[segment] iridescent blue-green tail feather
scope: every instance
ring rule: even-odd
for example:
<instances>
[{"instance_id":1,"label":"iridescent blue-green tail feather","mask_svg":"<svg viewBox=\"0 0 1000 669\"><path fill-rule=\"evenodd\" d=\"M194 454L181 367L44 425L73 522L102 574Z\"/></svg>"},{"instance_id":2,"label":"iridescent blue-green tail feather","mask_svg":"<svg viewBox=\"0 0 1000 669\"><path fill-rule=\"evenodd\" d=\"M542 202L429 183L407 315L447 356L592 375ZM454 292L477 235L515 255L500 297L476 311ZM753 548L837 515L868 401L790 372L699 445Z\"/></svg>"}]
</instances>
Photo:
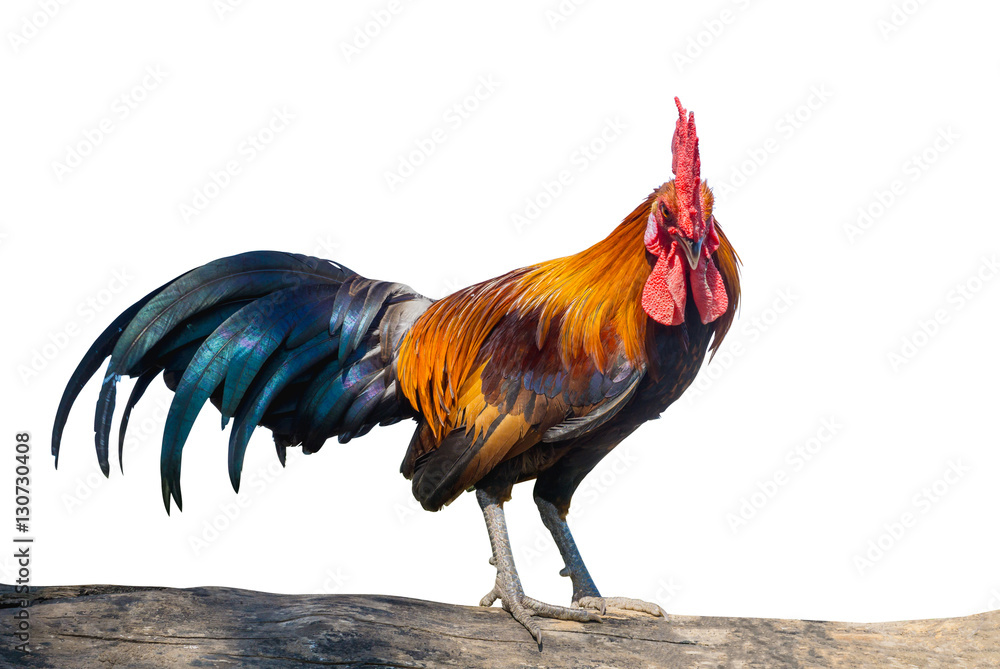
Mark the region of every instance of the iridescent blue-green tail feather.
<instances>
[{"instance_id":1,"label":"iridescent blue-green tail feather","mask_svg":"<svg viewBox=\"0 0 1000 669\"><path fill-rule=\"evenodd\" d=\"M101 387L94 421L96 453L104 475L109 473L108 450L118 380L122 377L138 377L126 404L118 436L121 464L130 414L153 380L162 373L167 386L175 392L165 424L161 456L161 489L168 514L171 498L182 508L180 480L182 450L200 411L208 399L219 408L223 427L232 419L229 449L229 474L237 490L247 445L257 424L272 429L278 458L284 464L286 447L302 444L305 452L315 452L327 439L336 436L342 441L364 434L377 424L392 423L412 415L412 409L396 390L394 360L402 336L432 302L400 284L367 279L336 263L296 254L260 251L220 259L186 273L143 298L117 318L90 348L71 378L57 412L53 432L53 454L57 456L70 408L86 383L110 356Z\"/></svg>"}]
</instances>

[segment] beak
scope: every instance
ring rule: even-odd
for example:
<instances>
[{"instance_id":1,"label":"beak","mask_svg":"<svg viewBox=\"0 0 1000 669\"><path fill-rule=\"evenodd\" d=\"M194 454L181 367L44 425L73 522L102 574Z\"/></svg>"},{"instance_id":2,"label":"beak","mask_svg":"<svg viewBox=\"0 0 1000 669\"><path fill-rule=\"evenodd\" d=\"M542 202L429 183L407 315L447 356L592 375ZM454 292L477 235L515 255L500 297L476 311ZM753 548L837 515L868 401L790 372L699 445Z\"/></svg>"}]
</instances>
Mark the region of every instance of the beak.
<instances>
[{"instance_id":1,"label":"beak","mask_svg":"<svg viewBox=\"0 0 1000 669\"><path fill-rule=\"evenodd\" d=\"M677 240L686 257L691 269L696 270L698 266L700 259L703 242L703 239L693 242L689 240L678 238Z\"/></svg>"}]
</instances>

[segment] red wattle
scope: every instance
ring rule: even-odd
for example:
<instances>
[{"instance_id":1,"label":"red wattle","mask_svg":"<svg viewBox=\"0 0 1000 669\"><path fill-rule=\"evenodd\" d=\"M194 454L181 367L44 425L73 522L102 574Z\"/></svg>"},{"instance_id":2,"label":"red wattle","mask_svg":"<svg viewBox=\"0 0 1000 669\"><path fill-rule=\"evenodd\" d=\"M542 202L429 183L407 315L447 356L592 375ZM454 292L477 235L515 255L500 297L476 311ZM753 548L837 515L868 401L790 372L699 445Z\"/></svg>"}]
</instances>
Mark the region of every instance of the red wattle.
<instances>
[{"instance_id":1,"label":"red wattle","mask_svg":"<svg viewBox=\"0 0 1000 669\"><path fill-rule=\"evenodd\" d=\"M692 293L700 314L703 325L715 320L724 314L728 306L728 298L722 277L712 258L705 258L696 271L691 272L692 288Z\"/></svg>"},{"instance_id":2,"label":"red wattle","mask_svg":"<svg viewBox=\"0 0 1000 669\"><path fill-rule=\"evenodd\" d=\"M728 298L722 276L711 256L720 245L713 226L706 237L702 257L697 270L689 271L678 247L678 242L671 240L668 249L663 246L663 239L657 223L651 216L644 238L647 250L657 256L657 260L644 286L641 303L644 310L651 318L664 325L678 325L683 322L686 302L687 273L691 275L692 293L703 324L708 324L723 315L728 307Z\"/></svg>"},{"instance_id":3,"label":"red wattle","mask_svg":"<svg viewBox=\"0 0 1000 669\"><path fill-rule=\"evenodd\" d=\"M672 242L669 251L665 252L658 239L651 250L659 256L644 286L641 303L644 310L651 318L664 325L678 325L683 322L686 302L686 284L684 274L684 263L677 250L677 242Z\"/></svg>"}]
</instances>

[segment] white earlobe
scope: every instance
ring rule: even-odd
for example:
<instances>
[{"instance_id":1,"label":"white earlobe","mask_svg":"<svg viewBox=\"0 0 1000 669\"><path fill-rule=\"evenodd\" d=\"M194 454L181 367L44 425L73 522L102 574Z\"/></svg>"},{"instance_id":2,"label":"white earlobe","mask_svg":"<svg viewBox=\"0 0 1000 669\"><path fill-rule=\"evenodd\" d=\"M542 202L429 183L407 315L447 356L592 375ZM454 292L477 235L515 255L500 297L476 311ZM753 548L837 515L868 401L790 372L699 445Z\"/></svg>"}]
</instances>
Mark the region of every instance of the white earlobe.
<instances>
[{"instance_id":1,"label":"white earlobe","mask_svg":"<svg viewBox=\"0 0 1000 669\"><path fill-rule=\"evenodd\" d=\"M658 234L659 226L657 222L652 209L647 221L647 227L644 236L644 241L647 246L651 245L655 240Z\"/></svg>"}]
</instances>

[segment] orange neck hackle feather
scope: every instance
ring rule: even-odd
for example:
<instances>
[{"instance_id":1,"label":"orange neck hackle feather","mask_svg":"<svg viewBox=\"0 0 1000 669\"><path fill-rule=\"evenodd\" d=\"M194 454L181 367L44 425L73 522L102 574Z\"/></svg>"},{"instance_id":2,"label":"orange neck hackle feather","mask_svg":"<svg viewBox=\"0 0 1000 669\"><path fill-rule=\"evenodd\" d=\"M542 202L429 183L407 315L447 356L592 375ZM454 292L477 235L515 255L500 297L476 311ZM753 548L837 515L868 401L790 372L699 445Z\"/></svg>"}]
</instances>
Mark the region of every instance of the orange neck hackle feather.
<instances>
[{"instance_id":1,"label":"orange neck hackle feather","mask_svg":"<svg viewBox=\"0 0 1000 669\"><path fill-rule=\"evenodd\" d=\"M648 255L643 239L651 206L657 196L673 190L673 182L668 182L639 205L608 237L580 253L530 266L461 290L434 303L415 324L402 343L399 354L397 379L405 396L424 417L437 438L441 438L451 426L450 419L472 371L484 361L476 360L488 335L506 315L513 316L536 327L535 342L540 349L549 337L555 335L564 365L587 355L599 369L605 370L610 358L609 341L635 366L645 362L646 329L650 319L641 307L641 295L654 259ZM735 309L739 289L734 252L722 232L719 263L731 295L730 312ZM728 311L716 324L715 349L733 317Z\"/></svg>"}]
</instances>

